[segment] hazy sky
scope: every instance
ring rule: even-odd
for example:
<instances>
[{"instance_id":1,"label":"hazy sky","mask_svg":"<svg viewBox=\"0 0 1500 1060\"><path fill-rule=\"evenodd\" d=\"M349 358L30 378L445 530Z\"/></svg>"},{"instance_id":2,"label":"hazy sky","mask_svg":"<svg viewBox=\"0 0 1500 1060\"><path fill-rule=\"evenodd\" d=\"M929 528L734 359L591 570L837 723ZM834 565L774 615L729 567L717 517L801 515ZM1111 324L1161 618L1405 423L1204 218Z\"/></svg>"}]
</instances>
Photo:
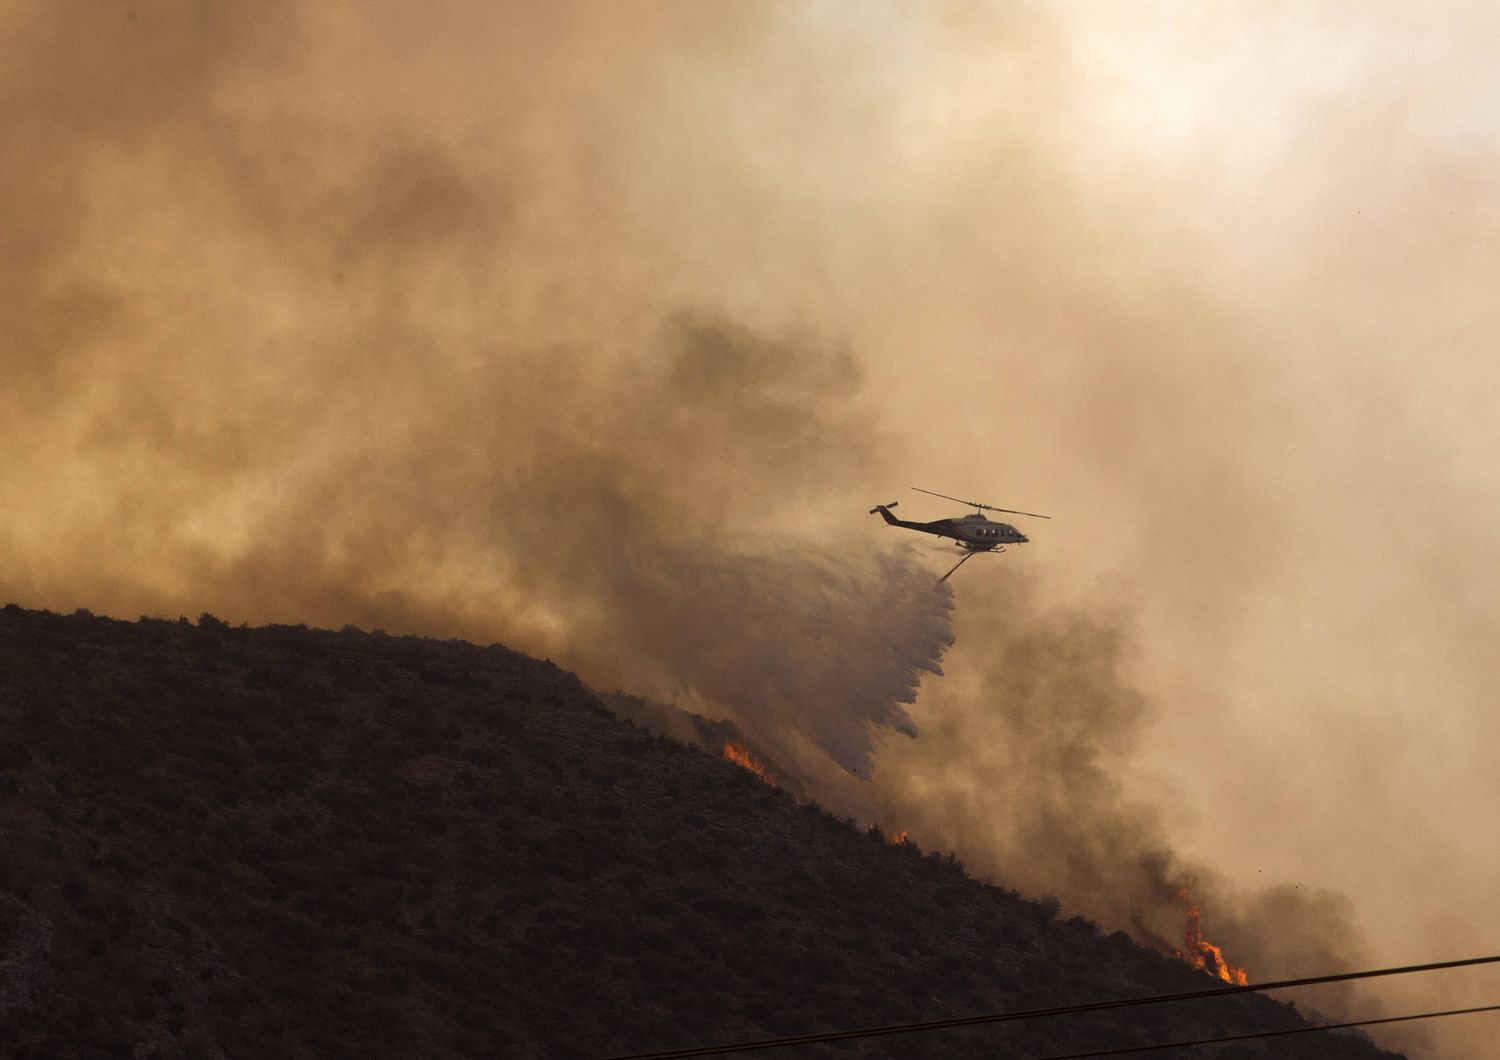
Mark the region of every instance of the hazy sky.
<instances>
[{"instance_id":1,"label":"hazy sky","mask_svg":"<svg viewBox=\"0 0 1500 1060\"><path fill-rule=\"evenodd\" d=\"M805 771L828 759L874 777L861 795L924 843L952 845L978 869L1114 925L1161 932L1153 890L1201 880L1206 935L1237 940L1254 976L1324 972L1323 959L1406 964L1497 951L1500 631L1500 309L1500 18L1488 6L1312 3L390 3L6 5L0 11L0 359L0 595L29 606L367 626L501 641L577 668L587 680L736 716ZM964 566L951 598L927 584L947 560L865 514L896 497L910 519L957 513L909 484L1056 516L1022 523L1032 544ZM1388 1011L1500 1000L1500 973L1371 987ZM1498 1056L1492 1018L1475 1016L1432 1032L1448 1056Z\"/></svg>"}]
</instances>

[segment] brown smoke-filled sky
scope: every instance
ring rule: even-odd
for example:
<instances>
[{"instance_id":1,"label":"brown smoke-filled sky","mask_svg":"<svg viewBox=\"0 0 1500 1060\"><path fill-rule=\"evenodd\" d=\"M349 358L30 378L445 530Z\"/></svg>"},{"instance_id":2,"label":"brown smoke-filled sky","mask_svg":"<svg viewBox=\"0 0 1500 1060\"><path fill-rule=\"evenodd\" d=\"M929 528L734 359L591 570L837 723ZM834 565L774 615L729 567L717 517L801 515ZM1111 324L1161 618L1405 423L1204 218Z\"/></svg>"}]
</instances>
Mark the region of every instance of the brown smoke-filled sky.
<instances>
[{"instance_id":1,"label":"brown smoke-filled sky","mask_svg":"<svg viewBox=\"0 0 1500 1060\"><path fill-rule=\"evenodd\" d=\"M589 681L738 717L803 773L837 762L890 821L1003 880L1115 925L1163 935L1174 884L1197 882L1207 936L1238 943L1254 975L1317 973L1336 960L1396 963L1490 953L1500 942L1488 908L1500 873L1500 738L1492 698L1500 679L1500 432L1495 285L1500 222L1500 18L1484 5L1165 3L172 3L14 4L0 8L0 596L32 606L368 626L504 642L577 668ZM911 519L957 514L911 485L1057 516L1023 524L1033 543L965 566L950 596L929 584L946 559L864 513L897 496ZM1371 987L1387 1011L1500 1000L1500 975ZM1433 1056L1500 1056L1477 1016L1431 1030Z\"/></svg>"}]
</instances>

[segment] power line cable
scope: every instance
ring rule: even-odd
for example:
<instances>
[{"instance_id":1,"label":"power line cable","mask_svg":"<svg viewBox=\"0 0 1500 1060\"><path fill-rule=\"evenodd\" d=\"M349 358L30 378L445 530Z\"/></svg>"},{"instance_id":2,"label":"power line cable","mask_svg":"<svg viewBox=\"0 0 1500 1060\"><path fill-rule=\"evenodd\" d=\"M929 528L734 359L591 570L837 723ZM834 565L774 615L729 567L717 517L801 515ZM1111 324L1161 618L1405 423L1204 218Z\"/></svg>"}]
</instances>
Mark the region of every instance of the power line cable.
<instances>
[{"instance_id":1,"label":"power line cable","mask_svg":"<svg viewBox=\"0 0 1500 1060\"><path fill-rule=\"evenodd\" d=\"M1487 1012L1500 1011L1500 1004L1477 1007L1355 1021L1195 1040L1126 1047L1045 1057L1041 1060L1078 1060L1158 1050L1227 1043L1248 1040L1327 1031Z\"/></svg>"},{"instance_id":2,"label":"power line cable","mask_svg":"<svg viewBox=\"0 0 1500 1060\"><path fill-rule=\"evenodd\" d=\"M1222 987L1160 995L1115 999L1106 1001L858 1029L817 1033L706 1046L626 1054L609 1060L683 1060L687 1058L908 1033L915 1033L1035 1018L1076 1014L1114 1009L1379 977L1418 973L1496 963L1500 963L1500 954L1473 958Z\"/></svg>"}]
</instances>

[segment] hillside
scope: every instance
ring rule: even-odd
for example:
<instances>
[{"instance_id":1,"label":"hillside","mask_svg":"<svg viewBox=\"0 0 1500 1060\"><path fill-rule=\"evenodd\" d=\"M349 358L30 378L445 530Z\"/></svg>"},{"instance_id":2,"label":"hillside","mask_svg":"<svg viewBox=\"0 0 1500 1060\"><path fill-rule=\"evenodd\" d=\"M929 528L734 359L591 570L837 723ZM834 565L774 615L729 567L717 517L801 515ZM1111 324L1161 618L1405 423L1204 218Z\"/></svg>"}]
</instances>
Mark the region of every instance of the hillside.
<instances>
[{"instance_id":1,"label":"hillside","mask_svg":"<svg viewBox=\"0 0 1500 1060\"><path fill-rule=\"evenodd\" d=\"M500 647L298 627L232 628L214 619L125 622L9 607L0 617L0 1054L16 1057L582 1057L1203 988L1208 977L1081 920L1057 921L1054 907L973 881L954 859L861 831L762 783L746 770L618 719L571 674ZM762 1055L1023 1057L1295 1025L1290 1006L1257 996ZM1390 1057L1355 1036L1327 1034L1221 1049L1220 1057Z\"/></svg>"}]
</instances>

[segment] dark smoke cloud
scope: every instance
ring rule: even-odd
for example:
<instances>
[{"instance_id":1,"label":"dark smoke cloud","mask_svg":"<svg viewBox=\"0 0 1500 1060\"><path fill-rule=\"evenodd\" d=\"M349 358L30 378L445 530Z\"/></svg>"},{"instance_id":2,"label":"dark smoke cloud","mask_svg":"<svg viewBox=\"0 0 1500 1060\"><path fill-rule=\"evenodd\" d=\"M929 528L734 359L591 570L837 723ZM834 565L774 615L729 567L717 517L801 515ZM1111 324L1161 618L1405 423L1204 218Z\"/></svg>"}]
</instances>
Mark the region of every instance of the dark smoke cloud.
<instances>
[{"instance_id":1,"label":"dark smoke cloud","mask_svg":"<svg viewBox=\"0 0 1500 1060\"><path fill-rule=\"evenodd\" d=\"M762 337L716 316L698 314L670 319L647 356L602 373L569 351L551 350L541 357L496 358L468 373L462 394L427 392L416 382L405 397L422 409L420 425L392 446L327 463L253 535L258 544L228 562L210 561L196 575L232 599L255 600L280 612L323 614L490 636L510 622L508 637L536 641L526 610L541 612L542 646L602 686L618 685L733 715L761 744L791 765L822 754L849 771L868 769L872 725L916 732L904 709L950 642L948 597L905 550L835 550L781 529L772 506L798 497L869 459L848 410L859 380L847 353ZM397 586L429 585L451 574L459 579L449 595L403 593Z\"/></svg>"}]
</instances>

